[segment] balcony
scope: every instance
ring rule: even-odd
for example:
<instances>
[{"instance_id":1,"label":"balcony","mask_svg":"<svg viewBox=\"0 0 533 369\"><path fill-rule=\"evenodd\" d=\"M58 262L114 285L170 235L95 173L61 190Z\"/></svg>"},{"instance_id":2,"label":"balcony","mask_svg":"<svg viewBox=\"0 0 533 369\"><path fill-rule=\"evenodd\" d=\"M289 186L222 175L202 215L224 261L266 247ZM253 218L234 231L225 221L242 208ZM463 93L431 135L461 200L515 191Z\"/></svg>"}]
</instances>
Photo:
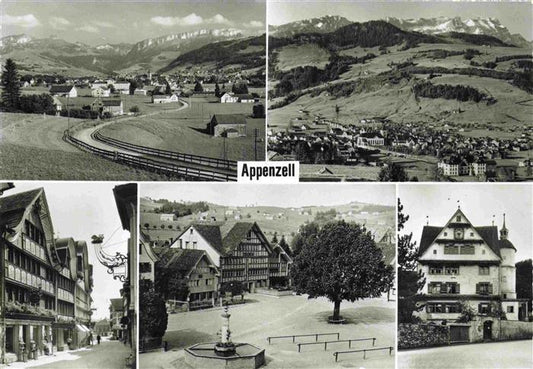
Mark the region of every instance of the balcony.
<instances>
[{"instance_id":1,"label":"balcony","mask_svg":"<svg viewBox=\"0 0 533 369\"><path fill-rule=\"evenodd\" d=\"M51 295L55 294L54 293L54 287L52 283L39 276L34 275L11 263L6 263L6 278L10 279L17 282L25 285L30 286L36 289L41 288L42 291Z\"/></svg>"},{"instance_id":2,"label":"balcony","mask_svg":"<svg viewBox=\"0 0 533 369\"><path fill-rule=\"evenodd\" d=\"M40 259L44 261L46 261L46 253L45 249L34 241L29 238L28 236L24 235L22 238L22 248L26 251Z\"/></svg>"}]
</instances>

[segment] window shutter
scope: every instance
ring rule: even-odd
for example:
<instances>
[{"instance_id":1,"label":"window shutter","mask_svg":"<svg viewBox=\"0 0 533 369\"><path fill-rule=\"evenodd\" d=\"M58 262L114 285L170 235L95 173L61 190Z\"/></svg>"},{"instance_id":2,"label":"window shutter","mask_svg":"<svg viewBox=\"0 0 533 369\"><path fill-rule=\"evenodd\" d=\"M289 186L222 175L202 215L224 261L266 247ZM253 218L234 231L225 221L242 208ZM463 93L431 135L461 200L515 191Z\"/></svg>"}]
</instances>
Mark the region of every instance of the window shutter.
<instances>
[{"instance_id":1,"label":"window shutter","mask_svg":"<svg viewBox=\"0 0 533 369\"><path fill-rule=\"evenodd\" d=\"M488 287L488 294L492 294L493 292L493 288L492 284L489 284Z\"/></svg>"},{"instance_id":2,"label":"window shutter","mask_svg":"<svg viewBox=\"0 0 533 369\"><path fill-rule=\"evenodd\" d=\"M446 293L446 283L442 283L440 286L440 293Z\"/></svg>"},{"instance_id":3,"label":"window shutter","mask_svg":"<svg viewBox=\"0 0 533 369\"><path fill-rule=\"evenodd\" d=\"M480 294L480 285L478 282L476 285L476 294Z\"/></svg>"},{"instance_id":4,"label":"window shutter","mask_svg":"<svg viewBox=\"0 0 533 369\"><path fill-rule=\"evenodd\" d=\"M478 304L478 312L481 313L482 313L482 304L480 304L482 303Z\"/></svg>"},{"instance_id":5,"label":"window shutter","mask_svg":"<svg viewBox=\"0 0 533 369\"><path fill-rule=\"evenodd\" d=\"M456 293L459 294L460 294L460 284L457 283L456 286Z\"/></svg>"}]
</instances>

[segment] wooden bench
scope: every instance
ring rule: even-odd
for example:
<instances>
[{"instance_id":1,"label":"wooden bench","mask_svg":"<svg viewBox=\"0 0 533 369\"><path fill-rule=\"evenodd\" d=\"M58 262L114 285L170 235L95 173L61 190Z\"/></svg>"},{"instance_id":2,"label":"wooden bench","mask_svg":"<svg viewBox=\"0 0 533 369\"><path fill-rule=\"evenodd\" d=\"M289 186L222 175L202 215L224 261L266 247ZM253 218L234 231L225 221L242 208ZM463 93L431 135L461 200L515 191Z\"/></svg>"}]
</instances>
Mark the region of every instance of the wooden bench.
<instances>
[{"instance_id":1,"label":"wooden bench","mask_svg":"<svg viewBox=\"0 0 533 369\"><path fill-rule=\"evenodd\" d=\"M301 346L305 345L309 345L324 344L324 350L327 350L327 347L328 343L337 343L348 342L349 344L349 348L351 348L351 344L352 342L361 341L367 341L372 340L372 346L376 345L375 344L376 338L361 338L359 339L350 339L331 341L316 342L302 343L297 343L298 348L298 352L301 352Z\"/></svg>"},{"instance_id":2,"label":"wooden bench","mask_svg":"<svg viewBox=\"0 0 533 369\"><path fill-rule=\"evenodd\" d=\"M338 360L338 355L343 354L354 353L363 352L363 359L366 359L366 352L369 351L388 350L389 350L389 355L391 355L394 348L391 346L388 347L373 348L365 349L354 350L344 351L337 351L333 353L334 354L336 363Z\"/></svg>"}]
</instances>

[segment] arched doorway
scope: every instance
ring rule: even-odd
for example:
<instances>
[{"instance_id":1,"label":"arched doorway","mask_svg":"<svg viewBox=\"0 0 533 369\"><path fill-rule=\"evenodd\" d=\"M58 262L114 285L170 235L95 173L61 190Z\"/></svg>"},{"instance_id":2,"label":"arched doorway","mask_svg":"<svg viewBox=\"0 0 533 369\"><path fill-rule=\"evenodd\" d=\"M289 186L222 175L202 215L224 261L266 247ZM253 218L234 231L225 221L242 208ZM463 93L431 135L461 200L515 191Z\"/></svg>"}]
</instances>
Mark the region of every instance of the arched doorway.
<instances>
[{"instance_id":1,"label":"arched doorway","mask_svg":"<svg viewBox=\"0 0 533 369\"><path fill-rule=\"evenodd\" d=\"M486 340L492 340L492 328L493 322L491 321L485 321L483 324L483 339Z\"/></svg>"}]
</instances>

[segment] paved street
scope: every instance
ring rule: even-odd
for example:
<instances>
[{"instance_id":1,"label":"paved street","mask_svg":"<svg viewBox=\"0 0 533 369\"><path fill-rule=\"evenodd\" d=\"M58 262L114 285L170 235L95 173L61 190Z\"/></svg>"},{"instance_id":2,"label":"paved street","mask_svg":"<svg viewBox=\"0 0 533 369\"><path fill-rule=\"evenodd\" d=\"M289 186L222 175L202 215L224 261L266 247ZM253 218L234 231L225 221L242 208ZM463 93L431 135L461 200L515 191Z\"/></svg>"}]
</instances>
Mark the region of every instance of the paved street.
<instances>
[{"instance_id":1,"label":"paved street","mask_svg":"<svg viewBox=\"0 0 533 369\"><path fill-rule=\"evenodd\" d=\"M37 361L30 361L26 363L17 362L5 367L10 369L29 368L70 369L125 369L126 358L130 355L130 351L129 347L118 341L105 341L100 344L78 350L69 352L60 352L56 355L52 357L44 356Z\"/></svg>"},{"instance_id":2,"label":"paved street","mask_svg":"<svg viewBox=\"0 0 533 369\"><path fill-rule=\"evenodd\" d=\"M398 352L398 369L425 369L430 368L435 369L444 368L442 369L465 368L520 369L533 367L533 352L531 340L514 341L451 346Z\"/></svg>"},{"instance_id":3,"label":"paved street","mask_svg":"<svg viewBox=\"0 0 533 369\"><path fill-rule=\"evenodd\" d=\"M230 307L230 327L233 342L246 342L266 349L266 367L271 369L286 368L324 369L350 367L372 369L394 368L394 355L389 355L389 350L367 353L366 360L361 353L340 356L337 364L334 359L333 351L349 349L347 343L331 344L325 352L323 346L305 346L300 354L291 339L273 340L270 346L265 338L271 336L325 332L340 332L340 339L376 337L376 347L394 346L395 332L394 301L387 302L386 298L365 300L354 303L345 302L341 303L341 314L349 321L342 325L332 325L327 323L327 317L332 314L333 304L324 298L308 300L306 296L286 296L279 298L257 294L247 294L246 298L250 303ZM163 339L169 343L169 352L160 351L140 354L138 367L151 369L172 368L189 368L184 362L184 348L196 343L217 341L221 323L221 308L169 315L168 329ZM353 342L352 349L372 348L372 342ZM315 337L299 338L297 342L315 342Z\"/></svg>"}]
</instances>

